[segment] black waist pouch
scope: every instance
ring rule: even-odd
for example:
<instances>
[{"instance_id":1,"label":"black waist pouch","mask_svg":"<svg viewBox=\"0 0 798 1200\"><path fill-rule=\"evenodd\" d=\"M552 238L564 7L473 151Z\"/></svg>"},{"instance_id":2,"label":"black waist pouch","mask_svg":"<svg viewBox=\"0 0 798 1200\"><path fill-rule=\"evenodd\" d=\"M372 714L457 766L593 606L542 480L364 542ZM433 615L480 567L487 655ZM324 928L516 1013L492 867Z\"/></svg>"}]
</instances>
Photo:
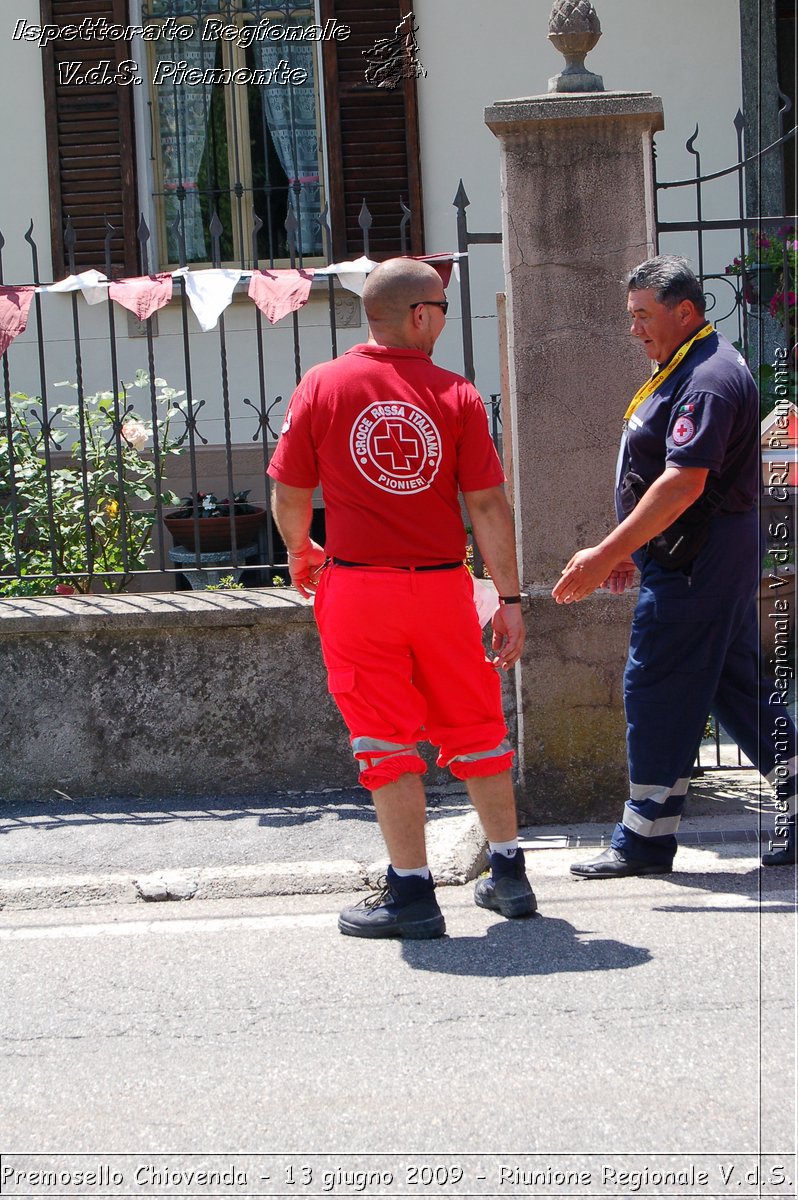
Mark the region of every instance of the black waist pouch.
<instances>
[{"instance_id":1,"label":"black waist pouch","mask_svg":"<svg viewBox=\"0 0 798 1200\"><path fill-rule=\"evenodd\" d=\"M713 487L708 486L704 493L667 528L647 543L643 548L644 552L659 565L669 570L683 570L689 567L707 540L711 521L723 502L725 494ZM620 503L624 516L629 516L649 488L639 475L630 471L625 475L621 485Z\"/></svg>"}]
</instances>

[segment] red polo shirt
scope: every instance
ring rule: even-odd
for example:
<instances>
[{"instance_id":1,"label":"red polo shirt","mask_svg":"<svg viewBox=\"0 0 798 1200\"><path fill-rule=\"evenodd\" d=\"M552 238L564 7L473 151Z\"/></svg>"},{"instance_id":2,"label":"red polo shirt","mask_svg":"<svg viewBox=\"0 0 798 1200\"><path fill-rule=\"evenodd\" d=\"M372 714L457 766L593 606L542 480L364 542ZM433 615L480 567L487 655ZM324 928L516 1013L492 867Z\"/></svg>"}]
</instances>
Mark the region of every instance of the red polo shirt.
<instances>
[{"instance_id":1,"label":"red polo shirt","mask_svg":"<svg viewBox=\"0 0 798 1200\"><path fill-rule=\"evenodd\" d=\"M422 351L365 344L354 347L334 361L312 368L303 378L291 400L277 447L268 469L270 477L297 488L315 488L320 482L326 510L326 552L342 559L376 565L420 565L464 559L466 542L458 494L502 485L506 478L489 434L485 407L476 389L462 377L438 367Z\"/></svg>"}]
</instances>

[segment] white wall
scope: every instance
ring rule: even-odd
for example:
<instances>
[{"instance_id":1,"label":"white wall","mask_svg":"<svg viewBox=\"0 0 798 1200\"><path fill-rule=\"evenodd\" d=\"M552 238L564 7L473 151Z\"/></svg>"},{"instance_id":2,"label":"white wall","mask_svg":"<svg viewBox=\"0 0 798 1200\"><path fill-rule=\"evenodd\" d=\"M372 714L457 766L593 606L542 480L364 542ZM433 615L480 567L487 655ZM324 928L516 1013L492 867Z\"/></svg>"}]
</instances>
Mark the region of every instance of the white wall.
<instances>
[{"instance_id":1,"label":"white wall","mask_svg":"<svg viewBox=\"0 0 798 1200\"><path fill-rule=\"evenodd\" d=\"M33 236L39 248L39 264L41 279L51 280L49 187L47 170L41 59L41 52L36 44L11 41L18 19L37 25L40 20L38 0L17 0L12 4L0 5L0 111L3 115L0 138L0 229L5 239L2 255L4 280L8 283L31 282L30 248L23 239L32 218L34 222Z\"/></svg>"},{"instance_id":2,"label":"white wall","mask_svg":"<svg viewBox=\"0 0 798 1200\"><path fill-rule=\"evenodd\" d=\"M499 227L499 144L484 124L484 108L498 100L546 92L548 78L562 67L562 59L547 40L549 3L537 0L415 0L420 56L428 75L418 81L427 251L456 249L454 196L461 176L470 199L469 226L473 231L497 231ZM602 75L607 89L652 91L664 99L666 128L657 138L659 178L684 178L694 174L693 160L683 149L698 120L701 124L702 172L720 169L737 159L732 120L741 102L738 5L729 0L596 0L604 34L587 65ZM10 40L17 19L39 23L39 0L18 0L0 7L0 111L7 115L0 131L0 152L5 174L0 192L0 230L6 239L3 260L5 282L30 282L30 253L22 237L33 217L42 279L50 279L48 188L40 52L35 44ZM503 287L500 247L476 247L471 256L477 384L485 396L499 390L495 293ZM251 305L247 302L229 309L226 318L232 394L258 398ZM200 429L211 440L218 440L221 421L218 334L197 332L191 342L196 395L207 400ZM42 297L42 312L52 379L75 379L72 345L72 309L69 297ZM90 309L78 298L87 391L111 386L105 309ZM265 321L268 397L288 396L293 386L293 356L290 318L272 330ZM182 387L183 367L179 309L159 313L159 336L155 341L158 373ZM330 354L325 301L321 295L300 312L305 366ZM10 352L12 388L36 392L38 384L34 315ZM462 370L461 327L455 281L448 290L453 303L447 330L436 351L436 361L455 370ZM140 338L126 341L120 354L122 377L146 365L146 342ZM705 215L733 215L736 189L733 177L723 185ZM692 215L686 197L668 200L667 216ZM246 442L256 428L248 418L239 418L232 436ZM716 254L725 264L736 253L734 240L725 235ZM362 338L359 328L340 331L341 349ZM694 254L690 241L671 241L662 248ZM117 329L125 332L127 316L117 307ZM623 297L619 293L619 321L625 320Z\"/></svg>"},{"instance_id":3,"label":"white wall","mask_svg":"<svg viewBox=\"0 0 798 1200\"><path fill-rule=\"evenodd\" d=\"M469 229L492 232L500 228L499 143L484 124L484 109L497 101L547 93L548 81L565 62L547 39L550 5L547 0L415 0L420 59L428 74L419 80L423 188L428 252L455 248L453 199L461 175L470 200ZM647 91L663 97L666 128L656 139L659 179L680 179L694 175L694 161L683 147L700 121L703 173L723 168L737 160L736 137L732 122L741 103L739 6L731 0L595 0L603 35L587 59L588 68L603 76L606 90ZM477 382L484 394L498 390L494 293L502 288L501 253L492 247L475 247L471 255L474 300ZM445 340L436 352L437 361L456 370L461 368L459 321L454 313ZM734 216L737 185L733 177L718 189L705 216ZM694 214L686 194L668 193L667 220L690 219ZM695 246L689 238L671 239L661 249L694 257ZM724 266L737 253L734 239L725 234L716 255ZM625 320L625 299L619 290L619 320Z\"/></svg>"}]
</instances>

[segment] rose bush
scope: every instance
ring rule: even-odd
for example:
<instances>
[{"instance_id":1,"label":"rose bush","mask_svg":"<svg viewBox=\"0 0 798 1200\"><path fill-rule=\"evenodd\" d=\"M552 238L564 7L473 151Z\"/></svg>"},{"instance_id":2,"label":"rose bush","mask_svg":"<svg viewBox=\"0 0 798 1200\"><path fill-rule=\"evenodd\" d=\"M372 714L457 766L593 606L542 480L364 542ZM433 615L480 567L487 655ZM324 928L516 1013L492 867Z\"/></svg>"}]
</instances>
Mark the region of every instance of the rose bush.
<instances>
[{"instance_id":1,"label":"rose bush","mask_svg":"<svg viewBox=\"0 0 798 1200\"><path fill-rule=\"evenodd\" d=\"M14 393L0 417L0 596L65 593L67 588L84 593L101 584L113 593L124 589L133 572L144 569L156 515L156 495L164 506L178 503L177 497L160 486L165 456L181 452L185 429L176 439L171 428L175 418L184 416L179 393L157 378L151 386L147 372L139 371L131 383L123 385L117 397L107 391L84 397L80 405L61 405L45 414L40 398ZM127 403L132 389L147 389L149 402L153 392L159 413L155 427ZM158 452L144 452L156 432Z\"/></svg>"}]
</instances>

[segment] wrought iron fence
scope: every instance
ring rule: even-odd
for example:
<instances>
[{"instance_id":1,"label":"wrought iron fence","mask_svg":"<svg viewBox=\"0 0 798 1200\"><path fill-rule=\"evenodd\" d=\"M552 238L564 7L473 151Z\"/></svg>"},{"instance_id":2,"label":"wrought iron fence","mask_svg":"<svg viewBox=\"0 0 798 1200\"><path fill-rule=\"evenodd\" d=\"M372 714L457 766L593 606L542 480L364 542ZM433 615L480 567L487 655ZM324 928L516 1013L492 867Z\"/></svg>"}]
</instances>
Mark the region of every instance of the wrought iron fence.
<instances>
[{"instance_id":1,"label":"wrought iron fence","mask_svg":"<svg viewBox=\"0 0 798 1200\"><path fill-rule=\"evenodd\" d=\"M798 217L783 212L779 215L748 211L746 173L758 172L765 159L779 154L796 135L796 127L785 131L785 120L793 105L780 92L779 137L754 155L745 156L744 145L745 116L738 110L733 123L736 135L737 161L724 169L702 174L698 124L684 147L694 160L694 176L679 180L661 180L655 176L656 227L661 251L670 235L693 234L695 241L694 265L707 297L707 316L740 346L760 385L766 384L769 373L758 370L763 362L762 346L753 346L752 323L761 321L766 311L781 324L784 345L791 348L795 342L794 249L789 245L798 235ZM706 185L736 177L736 212L728 218L706 219ZM684 220L663 219L662 211L666 193L679 190L692 197L695 216ZM720 264L717 249L708 245L708 236L724 232L736 234L736 250L731 263Z\"/></svg>"},{"instance_id":2,"label":"wrought iron fence","mask_svg":"<svg viewBox=\"0 0 798 1200\"><path fill-rule=\"evenodd\" d=\"M36 335L27 352L30 397L15 391L16 347L2 354L3 401L0 410L0 595L52 591L55 587L91 590L149 586L174 575L176 586L204 586L228 576L227 587L242 575L248 585L270 585L288 578L285 548L264 502L254 532L247 525L242 482L254 477L265 491L265 471L279 433L278 413L288 396L274 394L275 353L260 308L252 303L246 326L249 395L231 382L231 336L221 312L213 343L197 342L190 330L187 279L179 270L173 274L172 360L179 363L180 380L160 378L164 359L158 344L157 312L140 322L141 353L134 372L119 365L132 343L120 330L119 310L108 294L92 312L91 355L87 351L87 319L76 290L70 293L69 376L74 395L66 402L54 383L54 356L63 361L63 345L57 345L40 291L30 300ZM281 373L297 383L308 365L339 354L342 294L332 275L314 279L313 291L324 300L327 335L317 325L309 352L297 310L290 315L290 349L283 334L279 350ZM197 361L200 345L205 362L212 360L218 395L218 437L206 438L208 409L201 395L209 383ZM197 498L180 544L170 549L166 523L180 499L178 485L187 500ZM291 209L285 222L289 267L302 269L298 223ZM212 267L223 265L224 229L215 212L208 229ZM32 223L25 236L30 256L29 282L17 288L41 287L39 252ZM227 543L224 549L207 550L207 525L199 526L210 507ZM408 253L410 211L401 199L396 213L399 253ZM150 230L142 216L137 231L142 274L150 273ZM219 502L215 506L199 460L213 450ZM493 394L487 406L494 441L501 443L500 396ZM70 272L76 273L77 232L67 223L64 242ZM369 259L371 215L364 199L359 218L364 256ZM170 229L182 269L187 263L179 215ZM111 280L111 242L116 232L106 221L104 275ZM461 298L471 314L467 259L461 258ZM320 222L327 263L333 265L327 209ZM252 213L252 265L258 268L259 217ZM324 541L324 514L321 505L314 510L313 536ZM458 207L458 236L466 252L469 244L462 207ZM249 450L234 434L246 416ZM3 260L4 238L0 232L0 286L5 286ZM466 367L473 378L473 352L469 335ZM461 184L454 206L468 202ZM98 344L107 363L98 367ZM106 390L96 391L98 373Z\"/></svg>"},{"instance_id":3,"label":"wrought iron fence","mask_svg":"<svg viewBox=\"0 0 798 1200\"><path fill-rule=\"evenodd\" d=\"M35 396L14 392L13 349L2 354L3 403L0 412L0 593L51 591L56 584L81 590L102 584L117 591L137 577L214 570L216 575L247 572L247 582L267 584L287 573L285 549L267 511L255 538L241 533L234 506L227 505L229 551L210 559L202 549L199 508L194 514L190 558L170 551L160 533L166 513L179 500L169 487L169 472L184 455L183 485L193 498L199 493L198 448L209 444L198 419L205 402L199 398L189 325L186 278L178 272L173 276L174 298L178 307L183 377L177 392L158 376L155 314L140 322L143 341L142 368L124 382L120 360L121 338L116 307L110 296L102 302L106 311L107 390L90 392L86 382L86 349L77 290L71 293L71 344L73 404L58 400L54 393L52 358L62 350L50 341L40 291L30 300L36 328ZM250 440L258 455L261 480L278 434L273 418L284 396L270 397L267 384L267 342L261 310L253 304L252 339L253 389L239 400L255 427ZM241 450L233 442L232 423L240 414L230 381L230 350L223 312L217 328L224 485L227 499L236 497ZM328 311L328 358L340 353L335 281L331 274L321 284ZM306 365L297 311L291 313L291 354L294 380L298 382ZM13 285L21 290L43 285L32 221L25 237L30 253L30 283ZM223 228L216 213L209 226L212 266L221 266ZM297 220L291 210L285 222L290 267L299 265ZM148 274L150 231L142 217L137 231L143 275ZM406 253L410 211L399 203L396 234L401 253ZM70 271L75 274L76 233L69 222L64 235ZM368 258L371 215L364 199L360 216L364 255ZM110 244L115 229L106 221L105 274L111 280ZM331 235L326 209L321 216L322 235L331 265ZM178 217L173 228L182 268L186 263ZM253 263L258 266L257 247L260 219L253 213ZM0 232L0 285L6 287L3 264L4 238ZM314 533L323 535L323 511L314 516Z\"/></svg>"}]
</instances>

